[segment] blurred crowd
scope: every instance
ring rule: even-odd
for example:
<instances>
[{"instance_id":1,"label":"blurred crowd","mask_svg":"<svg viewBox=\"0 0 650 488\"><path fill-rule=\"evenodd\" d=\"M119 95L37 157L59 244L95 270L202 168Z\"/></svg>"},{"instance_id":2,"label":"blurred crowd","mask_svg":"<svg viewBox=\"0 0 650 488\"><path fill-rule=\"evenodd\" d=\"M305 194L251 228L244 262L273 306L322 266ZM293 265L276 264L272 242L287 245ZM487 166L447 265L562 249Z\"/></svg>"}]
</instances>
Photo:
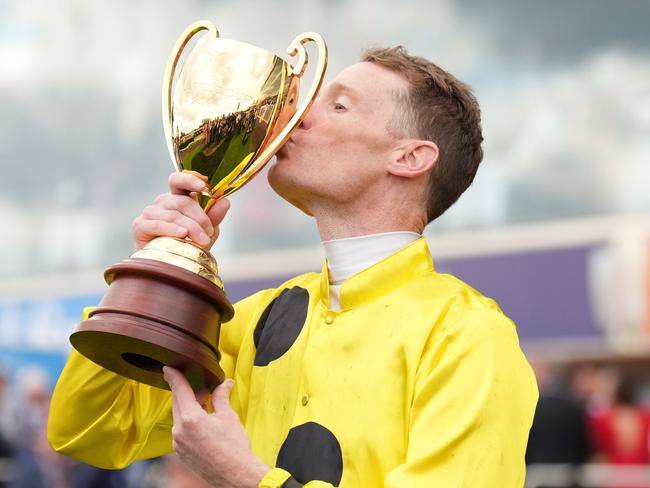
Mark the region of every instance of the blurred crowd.
<instances>
[{"instance_id":1,"label":"blurred crowd","mask_svg":"<svg viewBox=\"0 0 650 488\"><path fill-rule=\"evenodd\" d=\"M0 370L0 488L208 488L207 484L193 474L174 455L135 463L123 470L103 470L76 461L52 451L47 441L47 419L52 387L47 374L38 367L28 367L11 376Z\"/></svg>"},{"instance_id":2,"label":"blurred crowd","mask_svg":"<svg viewBox=\"0 0 650 488\"><path fill-rule=\"evenodd\" d=\"M531 359L538 382L540 396L526 454L528 468L527 487L567 487L571 488L586 487L636 488L650 487L650 426L649 377L643 374L630 374L618 367L606 364L581 364L563 368L553 367L539 359Z\"/></svg>"}]
</instances>

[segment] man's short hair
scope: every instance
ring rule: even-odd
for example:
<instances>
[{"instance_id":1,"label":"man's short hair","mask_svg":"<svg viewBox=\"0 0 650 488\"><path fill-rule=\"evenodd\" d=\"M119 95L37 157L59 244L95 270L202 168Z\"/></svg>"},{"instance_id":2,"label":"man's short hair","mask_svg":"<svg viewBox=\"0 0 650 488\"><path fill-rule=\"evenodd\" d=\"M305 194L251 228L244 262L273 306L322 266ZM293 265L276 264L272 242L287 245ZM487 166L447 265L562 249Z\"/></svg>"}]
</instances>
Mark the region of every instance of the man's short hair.
<instances>
[{"instance_id":1,"label":"man's short hair","mask_svg":"<svg viewBox=\"0 0 650 488\"><path fill-rule=\"evenodd\" d=\"M439 149L439 160L430 173L426 193L426 208L428 223L444 213L472 183L479 165L483 157L480 107L470 87L427 59L411 55L401 46L391 48L374 48L366 50L362 56L362 61L371 62L397 73L404 77L411 84L407 94L397 94L398 109L390 128L399 133L435 142Z\"/></svg>"}]
</instances>

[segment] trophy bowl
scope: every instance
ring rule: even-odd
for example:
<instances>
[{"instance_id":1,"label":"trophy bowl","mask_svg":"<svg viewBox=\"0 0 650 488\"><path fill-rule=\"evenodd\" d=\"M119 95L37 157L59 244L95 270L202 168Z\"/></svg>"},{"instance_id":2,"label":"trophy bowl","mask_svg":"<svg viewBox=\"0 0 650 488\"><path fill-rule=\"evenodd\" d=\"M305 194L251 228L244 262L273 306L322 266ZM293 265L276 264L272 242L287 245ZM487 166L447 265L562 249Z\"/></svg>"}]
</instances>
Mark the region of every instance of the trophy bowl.
<instances>
[{"instance_id":1,"label":"trophy bowl","mask_svg":"<svg viewBox=\"0 0 650 488\"><path fill-rule=\"evenodd\" d=\"M162 101L163 124L169 152L177 171L194 171L207 180L205 190L194 195L206 212L216 200L240 188L263 167L288 139L301 122L312 104L322 83L327 63L327 47L319 34L308 32L297 36L287 48L288 55L299 56L294 66L274 54L244 42L221 38L213 23L201 20L189 26L178 39L169 57L163 79ZM109 288L99 305L76 327L70 337L72 345L82 354L100 365L125 377L160 388L170 389L162 375L162 366L169 365L181 370L195 390L212 389L225 379L219 364L218 342L221 324L233 318L233 308L224 291L215 259L209 252L188 239L157 237L127 259L106 269L105 278ZM303 45L314 41L318 52L314 78L300 106L298 102L300 81L308 65L308 54ZM201 31L207 31L189 52L172 90L177 65L184 49L192 38Z\"/></svg>"}]
</instances>

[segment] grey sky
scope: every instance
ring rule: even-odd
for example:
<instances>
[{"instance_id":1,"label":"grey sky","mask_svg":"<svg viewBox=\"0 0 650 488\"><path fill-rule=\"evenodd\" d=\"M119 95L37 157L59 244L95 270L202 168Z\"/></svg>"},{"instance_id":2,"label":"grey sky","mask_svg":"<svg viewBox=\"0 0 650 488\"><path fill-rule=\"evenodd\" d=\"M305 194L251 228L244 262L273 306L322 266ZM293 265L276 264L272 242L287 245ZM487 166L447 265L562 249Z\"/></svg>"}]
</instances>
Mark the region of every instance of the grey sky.
<instances>
[{"instance_id":1,"label":"grey sky","mask_svg":"<svg viewBox=\"0 0 650 488\"><path fill-rule=\"evenodd\" d=\"M486 157L473 188L432 228L436 231L608 213L649 211L650 151L650 2L586 0L536 2L471 0L425 2L304 0L300 1L187 1L157 0L98 2L63 0L59 2L0 0L0 218L6 222L0 276L105 266L130 254L130 222L164 186L171 169L160 122L160 88L163 65L176 37L191 21L205 17L215 22L224 36L244 40L281 54L293 36L304 30L319 31L330 47L330 79L343 67L355 61L364 47L399 43L439 63L473 85L483 108ZM221 252L261 249L318 242L312 222L275 197L261 177L233 196L233 210L224 229Z\"/></svg>"}]
</instances>

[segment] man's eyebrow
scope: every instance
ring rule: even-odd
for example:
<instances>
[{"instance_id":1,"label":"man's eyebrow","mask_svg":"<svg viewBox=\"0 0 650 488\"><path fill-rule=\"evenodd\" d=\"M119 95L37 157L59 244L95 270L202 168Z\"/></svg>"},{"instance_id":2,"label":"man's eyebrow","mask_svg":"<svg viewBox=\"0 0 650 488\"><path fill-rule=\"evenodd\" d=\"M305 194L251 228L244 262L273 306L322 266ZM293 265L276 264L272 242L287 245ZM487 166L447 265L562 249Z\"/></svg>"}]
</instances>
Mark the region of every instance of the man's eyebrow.
<instances>
[{"instance_id":1,"label":"man's eyebrow","mask_svg":"<svg viewBox=\"0 0 650 488\"><path fill-rule=\"evenodd\" d=\"M351 96L356 98L359 96L359 92L353 88L340 82L335 81L330 84L330 88L332 92L339 93L345 93Z\"/></svg>"}]
</instances>

